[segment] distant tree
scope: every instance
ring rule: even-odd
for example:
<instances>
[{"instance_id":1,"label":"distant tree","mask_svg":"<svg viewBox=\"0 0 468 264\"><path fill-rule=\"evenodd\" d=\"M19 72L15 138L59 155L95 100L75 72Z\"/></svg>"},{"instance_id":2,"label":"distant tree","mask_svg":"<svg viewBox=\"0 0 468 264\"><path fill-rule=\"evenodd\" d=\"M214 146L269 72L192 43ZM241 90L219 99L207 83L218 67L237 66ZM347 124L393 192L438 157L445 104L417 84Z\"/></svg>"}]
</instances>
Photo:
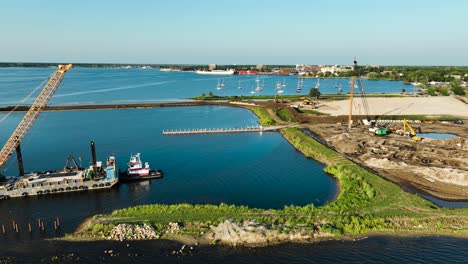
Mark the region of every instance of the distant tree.
<instances>
[{"instance_id":1,"label":"distant tree","mask_svg":"<svg viewBox=\"0 0 468 264\"><path fill-rule=\"evenodd\" d=\"M211 90L208 95L209 97L213 97L214 95L214 94Z\"/></svg>"},{"instance_id":2,"label":"distant tree","mask_svg":"<svg viewBox=\"0 0 468 264\"><path fill-rule=\"evenodd\" d=\"M206 97L205 93L201 93L200 96L201 97L203 98Z\"/></svg>"},{"instance_id":3,"label":"distant tree","mask_svg":"<svg viewBox=\"0 0 468 264\"><path fill-rule=\"evenodd\" d=\"M427 94L432 95L430 96L435 96L436 94L436 90L435 88L431 86L431 88L430 86L427 90Z\"/></svg>"},{"instance_id":4,"label":"distant tree","mask_svg":"<svg viewBox=\"0 0 468 264\"><path fill-rule=\"evenodd\" d=\"M455 80L451 81L449 85L452 92L457 95L465 95L465 92L463 87L461 87L461 81L458 79L453 79Z\"/></svg>"},{"instance_id":5,"label":"distant tree","mask_svg":"<svg viewBox=\"0 0 468 264\"><path fill-rule=\"evenodd\" d=\"M375 72L369 72L367 75L368 78L371 79L378 79L379 77L379 73Z\"/></svg>"},{"instance_id":6,"label":"distant tree","mask_svg":"<svg viewBox=\"0 0 468 264\"><path fill-rule=\"evenodd\" d=\"M406 89L404 88L402 88L402 93L405 93L406 91Z\"/></svg>"},{"instance_id":7,"label":"distant tree","mask_svg":"<svg viewBox=\"0 0 468 264\"><path fill-rule=\"evenodd\" d=\"M311 88L309 94L310 97L316 97L314 98L319 99L320 93L319 89L315 88Z\"/></svg>"},{"instance_id":8,"label":"distant tree","mask_svg":"<svg viewBox=\"0 0 468 264\"><path fill-rule=\"evenodd\" d=\"M450 95L449 94L449 88L445 86L441 86L443 87L439 87L438 91L439 93L439 95L446 96Z\"/></svg>"}]
</instances>

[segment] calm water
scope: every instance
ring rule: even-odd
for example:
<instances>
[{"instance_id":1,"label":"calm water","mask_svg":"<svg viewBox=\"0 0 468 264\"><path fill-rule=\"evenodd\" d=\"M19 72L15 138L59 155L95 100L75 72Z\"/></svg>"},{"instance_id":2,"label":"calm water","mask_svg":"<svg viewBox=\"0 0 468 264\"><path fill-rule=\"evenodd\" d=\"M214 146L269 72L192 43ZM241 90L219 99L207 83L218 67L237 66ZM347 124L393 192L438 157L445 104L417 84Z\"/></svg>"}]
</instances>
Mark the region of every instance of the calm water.
<instances>
[{"instance_id":1,"label":"calm water","mask_svg":"<svg viewBox=\"0 0 468 264\"><path fill-rule=\"evenodd\" d=\"M176 101L199 95L203 92L207 94L211 91L218 95L251 95L251 91L255 88L255 76L207 76L184 72L161 72L155 69L102 69L74 68L66 73L63 83L51 100L51 104L64 103L75 103L92 102L107 103L112 102L116 103L135 100L142 101ZM45 80L54 72L55 68L0 68L0 106L13 105L20 101ZM364 87L368 93L399 93L404 87L408 92L412 89L411 85L404 84L399 81L372 81L364 80ZM297 76L261 76L261 81L266 87L260 94L275 94L275 84L277 80L287 84L284 94L296 94ZM320 92L325 93L338 93L337 87L342 87L345 93L349 91L349 79L320 79ZM302 94L307 94L311 88L316 86L317 79L305 79ZM221 90L216 90L218 79L224 79L225 87ZM243 88L242 90L237 89L239 82ZM32 103L34 96L27 102Z\"/></svg>"},{"instance_id":2,"label":"calm water","mask_svg":"<svg viewBox=\"0 0 468 264\"><path fill-rule=\"evenodd\" d=\"M449 139L456 138L457 136L457 135L445 133L418 133L418 137L419 136L423 138L440 139Z\"/></svg>"},{"instance_id":3,"label":"calm water","mask_svg":"<svg viewBox=\"0 0 468 264\"><path fill-rule=\"evenodd\" d=\"M441 263L467 263L468 255L468 240L442 237L399 238L395 237L373 237L358 241L330 241L313 244L292 244L262 248L236 248L205 246L195 247L190 255L176 256L171 253L180 249L181 245L177 243L165 241L133 242L110 242L72 243L44 241L31 241L0 248L0 262L9 263L146 263L302 263ZM115 257L103 251L113 250Z\"/></svg>"},{"instance_id":4,"label":"calm water","mask_svg":"<svg viewBox=\"0 0 468 264\"><path fill-rule=\"evenodd\" d=\"M414 263L466 263L468 240L436 237L413 238L375 237L356 242L332 241L309 245L288 245L255 249L244 249L213 247L197 247L191 256L176 257L169 254L182 246L176 242L160 241L121 243L114 242L72 243L48 241L40 239L73 231L85 217L133 205L152 203L215 203L224 202L267 208L279 208L287 204L301 205L312 202L318 206L333 198L336 193L335 181L322 173L323 166L312 160L307 160L276 133L219 135L179 137L163 137L160 132L164 129L211 127L238 127L256 124L257 119L248 111L235 108L216 107L172 108L66 112L51 112L42 114L22 144L26 170L42 170L63 166L67 155L81 156L85 166L90 159L88 144L90 139L96 140L98 155L101 159L114 152L123 170L130 153L138 151L153 167L163 169L166 174L165 179L124 185L108 191L64 194L56 196L0 201L0 222L7 225L7 236L0 236L0 262L13 263L67 263L74 262L89 263L172 262L209 263L358 263L374 262L387 263L403 262ZM192 73L164 73L154 70L126 69L74 69L67 74L52 103L121 102L129 100L154 100L165 101L178 100L211 91L223 95L249 94L255 77L247 76L225 77L226 87L218 93L215 89L218 77L196 75ZM49 69L2 68L0 72L0 105L11 105L21 100L55 70ZM377 81L364 81L367 92L400 92L402 88L412 88L399 82ZM0 124L0 143L4 143L23 115L14 114ZM348 85L347 79L320 80L322 93L336 93L336 86L342 86L346 93ZM283 77L264 76L266 87L263 94L272 94L276 80L283 81ZM285 93L294 93L297 80L289 76L284 80L289 84ZM45 221L47 231L43 234L38 233L34 224L39 218ZM17 174L16 163L10 160L4 168L9 175ZM21 231L19 235L13 234L10 226L12 219L19 223ZM58 215L61 219L61 230L53 234L53 221ZM317 83L315 79L305 79L304 94ZM28 234L25 228L29 222L33 223L33 234ZM113 249L120 256L112 257L103 251ZM238 80L243 85L244 90L237 90Z\"/></svg>"},{"instance_id":5,"label":"calm water","mask_svg":"<svg viewBox=\"0 0 468 264\"><path fill-rule=\"evenodd\" d=\"M149 161L152 167L165 171L164 179L122 185L117 189L99 192L75 193L44 197L32 197L0 201L0 223L8 223L14 218L26 227L29 221L35 223L38 218L49 219L50 229L55 216L63 217L63 231L70 232L87 216L133 205L155 203L207 203L214 204L225 203L264 208L281 208L288 204L303 205L310 203L321 205L333 199L336 193L335 180L323 172L323 165L305 157L294 149L279 133L258 133L176 136L162 136L162 130L171 128L238 127L257 124L257 119L249 110L227 107L208 106L196 107L86 111L48 112L42 114L22 143L25 171L43 170L63 167L68 154L82 157L85 166L90 160L89 141L93 139L96 143L98 157L103 159L109 154L114 153L120 168L124 170L130 153L141 152L144 161ZM14 114L0 125L0 143L5 142L23 114ZM13 158L1 169L7 169L5 175L17 175L17 168Z\"/></svg>"}]
</instances>

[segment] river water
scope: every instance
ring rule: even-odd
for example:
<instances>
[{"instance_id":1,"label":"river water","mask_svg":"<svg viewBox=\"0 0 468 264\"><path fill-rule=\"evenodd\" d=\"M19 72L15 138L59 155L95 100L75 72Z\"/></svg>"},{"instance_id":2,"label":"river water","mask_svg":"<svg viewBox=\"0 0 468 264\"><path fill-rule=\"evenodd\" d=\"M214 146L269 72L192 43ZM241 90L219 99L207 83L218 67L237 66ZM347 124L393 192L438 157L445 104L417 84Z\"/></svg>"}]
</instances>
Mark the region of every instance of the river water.
<instances>
[{"instance_id":1,"label":"river water","mask_svg":"<svg viewBox=\"0 0 468 264\"><path fill-rule=\"evenodd\" d=\"M155 69L110 69L74 68L66 73L63 83L51 100L50 104L77 103L119 103L135 101L180 101L203 93L207 94L211 91L217 95L252 95L251 91L256 87L255 76L212 76L200 75L190 72L161 72ZM54 72L55 68L0 68L0 106L14 105L20 101ZM265 89L259 94L274 95L276 82L287 83L283 94L296 94L297 76L260 76L260 84L265 84ZM405 84L400 81L375 81L363 80L366 93L400 93L404 87L408 92L412 89L411 85ZM341 87L344 93L349 92L349 79L320 79L320 92L334 94L338 93L337 87ZM307 94L311 88L316 86L318 80L314 78L305 78L304 87L301 94ZM219 90L215 89L219 80L225 83L224 89ZM32 103L34 96L26 102ZM239 83L243 89L238 89Z\"/></svg>"},{"instance_id":2,"label":"river water","mask_svg":"<svg viewBox=\"0 0 468 264\"><path fill-rule=\"evenodd\" d=\"M256 249L243 249L216 247L196 247L190 256L172 256L171 252L180 248L181 244L165 241L135 242L127 243L106 242L78 243L48 241L43 239L70 233L88 216L138 204L161 203L229 203L264 208L279 208L291 204L302 205L310 203L322 205L334 198L337 190L335 180L323 173L323 165L305 158L284 140L278 133L180 136L161 136L162 129L240 127L257 124L257 118L245 109L214 106L198 107L54 112L42 113L22 143L26 171L42 170L62 167L68 154L82 157L83 165L88 165L90 158L88 145L90 140L96 140L98 156L101 160L110 154L116 155L120 169L124 169L130 153L141 152L142 158L156 168L164 170L166 176L160 180L127 184L106 191L66 194L47 197L33 197L0 201L0 223L7 226L7 236L0 235L0 262L33 263L43 262L124 263L134 260L141 262L247 263L380 262L463 262L467 257L468 240L441 237L409 238L379 237L353 242L332 241L308 245L286 245ZM103 103L133 100L178 100L213 90L218 78L209 76L199 76L192 73L163 73L154 70L126 69L72 69L66 76L62 86L52 100L53 104L97 102ZM55 69L21 69L0 69L0 104L10 105L21 100ZM0 144L4 143L22 117L23 113L14 113L0 123ZM239 81L254 84L254 77L233 76L226 79L225 93L240 94L236 87ZM402 82L369 82L369 89L374 89L371 84L379 84L375 89L384 92L399 92ZM333 91L336 82L346 86L347 79L321 80L321 89ZM16 163L12 158L2 169L8 176L17 174ZM46 231L42 234L35 229L38 218L46 223ZM20 234L14 234L11 227L13 219L20 225ZM60 217L61 227L57 232L53 232L53 220ZM279 77L265 76L265 84L273 84ZM115 257L103 252L114 249L119 255ZM306 86L314 86L316 80L306 79ZM295 83L294 77L287 76L286 83ZM33 232L29 234L26 227L32 222Z\"/></svg>"},{"instance_id":3,"label":"river water","mask_svg":"<svg viewBox=\"0 0 468 264\"><path fill-rule=\"evenodd\" d=\"M70 242L48 241L26 241L20 244L15 244L0 248L0 262L5 263L302 263L427 263L466 263L468 256L468 240L443 237L419 237L409 238L387 237L371 237L360 241L327 241L314 244L290 244L261 248L235 248L215 246L195 246L191 253L186 249L187 255L173 255L172 252L180 250L182 245L178 243L169 241L109 242ZM113 253L108 253L110 249Z\"/></svg>"},{"instance_id":4,"label":"river water","mask_svg":"<svg viewBox=\"0 0 468 264\"><path fill-rule=\"evenodd\" d=\"M84 166L88 166L90 160L89 141L95 139L98 157L103 159L112 154L116 156L118 167L124 170L131 153L141 152L143 161L149 161L151 167L164 170L165 178L158 180L122 184L117 188L106 191L67 194L43 197L32 197L0 201L0 224L5 224L9 227L12 220L18 221L23 228L39 219L46 220L51 230L54 217L61 217L62 232L72 232L82 220L88 216L134 205L157 203L171 204L184 203L234 204L260 208L281 208L286 205L305 205L311 203L322 205L334 198L337 190L335 180L323 172L323 165L305 157L291 146L280 134L275 132L178 136L163 136L162 131L166 129L239 127L257 124L257 118L247 109L216 106L195 107L51 112L43 112L21 144L26 171L37 171L63 167L68 154L73 154L76 158L81 157ZM16 112L0 125L0 143L4 142L24 114ZM2 168L6 175L17 175L17 167L14 157Z\"/></svg>"}]
</instances>

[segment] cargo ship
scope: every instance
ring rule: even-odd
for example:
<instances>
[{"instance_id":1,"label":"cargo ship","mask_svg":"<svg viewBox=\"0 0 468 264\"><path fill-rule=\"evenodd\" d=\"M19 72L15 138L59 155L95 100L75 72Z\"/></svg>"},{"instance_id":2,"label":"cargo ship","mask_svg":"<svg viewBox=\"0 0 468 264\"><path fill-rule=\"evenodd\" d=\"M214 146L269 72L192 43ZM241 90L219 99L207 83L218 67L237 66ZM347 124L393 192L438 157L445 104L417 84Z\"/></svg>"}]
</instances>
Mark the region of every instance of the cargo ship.
<instances>
[{"instance_id":1,"label":"cargo ship","mask_svg":"<svg viewBox=\"0 0 468 264\"><path fill-rule=\"evenodd\" d=\"M136 155L131 155L128 164L127 162L128 167L126 171L120 173L120 181L134 181L151 179L160 178L164 175L161 170L154 170L150 169L150 166L148 162L145 162L144 167L140 157L141 153L134 154Z\"/></svg>"},{"instance_id":2,"label":"cargo ship","mask_svg":"<svg viewBox=\"0 0 468 264\"><path fill-rule=\"evenodd\" d=\"M210 71L198 70L194 72L198 74L211 75L234 75L235 71L234 69L229 69L227 70L212 70Z\"/></svg>"},{"instance_id":3,"label":"cargo ship","mask_svg":"<svg viewBox=\"0 0 468 264\"><path fill-rule=\"evenodd\" d=\"M22 197L42 195L47 195L70 192L103 189L110 188L117 184L119 180L116 171L116 160L114 156L109 156L106 161L104 166L102 162L96 160L95 151L95 146L93 141L91 141L91 149L93 160L93 164L87 168L80 167L72 156L68 157L66 166L62 169L49 171L26 173L24 176L12 177L5 177L0 183L0 199L7 199L17 197ZM74 166L68 166L71 160Z\"/></svg>"}]
</instances>

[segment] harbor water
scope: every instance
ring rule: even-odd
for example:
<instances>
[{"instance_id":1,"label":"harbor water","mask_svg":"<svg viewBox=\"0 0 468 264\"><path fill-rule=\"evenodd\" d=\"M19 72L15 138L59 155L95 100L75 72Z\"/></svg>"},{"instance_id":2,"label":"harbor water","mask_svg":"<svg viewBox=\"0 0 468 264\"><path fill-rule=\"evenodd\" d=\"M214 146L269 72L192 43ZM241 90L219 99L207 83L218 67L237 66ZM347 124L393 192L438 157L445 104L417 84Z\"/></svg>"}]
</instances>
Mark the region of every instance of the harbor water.
<instances>
[{"instance_id":1,"label":"harbor water","mask_svg":"<svg viewBox=\"0 0 468 264\"><path fill-rule=\"evenodd\" d=\"M0 235L0 263L127 263L137 261L143 263L170 262L209 263L392 263L398 262L419 263L464 263L468 257L468 240L442 237L425 237L401 238L384 236L355 241L327 241L316 244L291 244L262 248L234 248L214 246L197 246L190 254L183 256L171 254L181 248L181 244L169 241L111 242L68 242L43 240L73 232L84 219L95 214L108 213L115 209L142 204L161 203L225 203L264 208L280 208L290 204L301 205L312 203L319 206L333 199L338 194L335 179L323 173L323 165L305 157L291 146L277 132L257 133L178 136L162 136L162 130L177 129L246 127L257 125L257 118L245 109L214 106L196 107L84 111L48 112L41 115L22 143L23 155L26 171L45 170L63 167L68 154L72 154L86 167L90 162L89 141L95 139L99 159L103 160L108 155L116 155L119 168L124 169L131 153L141 152L143 161L149 161L152 167L166 172L164 179L124 184L109 190L55 195L0 201L0 224L7 225L7 235ZM226 76L224 89L217 91L215 87L219 77L197 75L193 73L165 73L154 70L132 69L75 69L66 74L63 84L52 99L51 104L116 103L134 101L177 101L211 91L219 95L247 95L255 84L255 76ZM54 68L2 68L0 72L0 106L14 105L42 83L53 72ZM393 93L412 88L400 82L378 81L365 81L366 92ZM285 94L293 94L297 80L294 76L261 76L267 86L262 94L274 94L274 84L277 80L288 83ZM5 142L25 113L14 113L0 123L0 145ZM336 86L341 86L346 93L349 79L320 79L322 93L336 93ZM8 175L17 175L16 161L12 158L1 170ZM316 84L316 79L306 79L303 94ZM38 232L35 222L39 219L45 222L45 232ZM15 234L10 226L13 220L20 226L20 232ZM53 221L60 217L60 228L55 232ZM29 222L34 226L31 234L26 230ZM237 90L239 80L244 88ZM36 93L25 103L31 103Z\"/></svg>"},{"instance_id":2,"label":"harbor water","mask_svg":"<svg viewBox=\"0 0 468 264\"><path fill-rule=\"evenodd\" d=\"M74 68L65 75L63 83L51 100L50 104L115 103L125 103L151 101L179 101L205 93L207 95L211 90L214 94L223 96L232 95L251 95L256 86L256 76L235 75L231 76L212 76L200 75L190 72L161 72L156 69L121 69L91 68ZM14 105L19 102L53 73L56 68L0 68L0 106ZM278 81L285 85L283 94L295 94L298 81L297 76L265 76L260 77L260 84L265 84L264 90L254 95L275 95L275 83ZM364 88L367 93L400 93L404 87L408 92L412 91L413 87L400 81L387 81L381 80L375 81L363 80ZM324 94L335 94L339 92L339 88L343 88L343 93L349 92L349 78L336 78L336 79L320 79L320 92ZM316 87L318 79L312 78L305 78L301 94L308 94L311 88ZM222 80L226 85L220 90L216 89L218 80ZM31 103L39 91L25 102ZM243 89L238 89L239 83Z\"/></svg>"},{"instance_id":3,"label":"harbor water","mask_svg":"<svg viewBox=\"0 0 468 264\"><path fill-rule=\"evenodd\" d=\"M172 254L181 249L182 245L178 243L169 241L107 242L87 242L29 241L0 248L0 263L7 263L147 263L301 263L427 263L465 263L468 258L468 240L444 237L416 237L412 238L384 237L379 236L356 241L327 241L314 244L290 244L261 248L236 248L216 246L196 246L191 250L185 250L186 255Z\"/></svg>"},{"instance_id":4,"label":"harbor water","mask_svg":"<svg viewBox=\"0 0 468 264\"><path fill-rule=\"evenodd\" d=\"M49 112L43 112L21 144L26 171L39 171L63 167L68 155L72 153L77 161L82 160L83 166L89 166L90 157L89 140L95 140L98 156L101 160L112 154L116 156L117 166L124 171L131 153L141 152L142 159L149 162L152 168L164 170L164 179L123 184L111 190L12 199L0 202L0 223L9 224L13 219L24 226L39 219L49 219L49 231L54 218L62 217L62 231L71 232L88 216L134 205L155 203L172 204L178 203L205 204L227 203L260 208L281 208L287 205L302 205L313 203L318 206L326 203L335 197L337 190L335 179L323 172L324 165L305 157L297 151L277 132L175 136L162 136L163 129L243 127L257 125L257 118L247 109L216 106L195 107ZM24 114L16 112L0 125L0 142L4 142ZM17 167L14 157L2 168L6 175L17 175Z\"/></svg>"}]
</instances>

